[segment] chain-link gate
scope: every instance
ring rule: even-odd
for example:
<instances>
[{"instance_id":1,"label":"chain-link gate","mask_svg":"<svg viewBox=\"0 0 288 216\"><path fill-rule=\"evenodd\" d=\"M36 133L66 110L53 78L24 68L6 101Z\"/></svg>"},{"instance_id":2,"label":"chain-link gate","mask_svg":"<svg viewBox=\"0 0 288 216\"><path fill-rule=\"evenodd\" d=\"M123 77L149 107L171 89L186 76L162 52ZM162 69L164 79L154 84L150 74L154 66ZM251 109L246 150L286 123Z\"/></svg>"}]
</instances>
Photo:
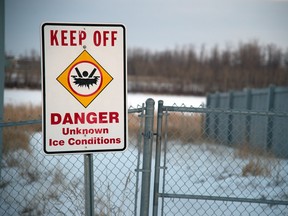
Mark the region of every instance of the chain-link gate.
<instances>
[{"instance_id":1,"label":"chain-link gate","mask_svg":"<svg viewBox=\"0 0 288 216\"><path fill-rule=\"evenodd\" d=\"M286 151L288 140L288 113L282 113L226 110L188 107L163 106L163 101L158 102L158 116L155 164L155 182L153 206L153 215L228 215L270 215L288 215L288 164L287 155L280 153ZM270 146L266 145L267 138ZM273 129L273 136L270 135Z\"/></svg>"}]
</instances>

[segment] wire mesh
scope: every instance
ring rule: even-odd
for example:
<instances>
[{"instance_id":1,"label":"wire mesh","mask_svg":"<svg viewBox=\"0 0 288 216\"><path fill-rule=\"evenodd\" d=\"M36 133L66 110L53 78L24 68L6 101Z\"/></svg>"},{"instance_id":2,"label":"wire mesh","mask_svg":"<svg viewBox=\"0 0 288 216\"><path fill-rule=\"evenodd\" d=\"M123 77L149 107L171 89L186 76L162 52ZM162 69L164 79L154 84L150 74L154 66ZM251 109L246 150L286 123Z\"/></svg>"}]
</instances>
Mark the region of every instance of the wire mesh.
<instances>
[{"instance_id":1,"label":"wire mesh","mask_svg":"<svg viewBox=\"0 0 288 216\"><path fill-rule=\"evenodd\" d=\"M163 106L161 133L148 133L152 136L158 136L156 140L161 144L160 162L159 167L155 167L155 173L158 169L160 173L157 214L165 215L288 215L288 162L287 149L288 113L226 110L188 107ZM84 193L84 155L43 156L42 144L41 121L28 121L22 122L9 121L0 123L5 143L1 167L0 195L0 215L84 215L85 198ZM144 131L144 105L135 109L129 108L128 112L129 148L124 152L93 154L94 172L94 203L96 215L140 215L140 200L141 184L142 173L140 168L143 164L143 137L148 134ZM152 154L152 164L156 164L157 154ZM152 168L151 179L155 176ZM152 202L152 194L149 201Z\"/></svg>"},{"instance_id":2,"label":"wire mesh","mask_svg":"<svg viewBox=\"0 0 288 216\"><path fill-rule=\"evenodd\" d=\"M165 168L161 172L162 185L159 196L162 200L162 205L157 214L166 215L266 215L287 215L288 195L288 160L286 155L288 140L286 135L288 128L286 123L288 119L287 113L283 114L272 113L225 110L216 110L204 108L197 108L181 106L163 107L165 117L163 121L161 166ZM282 123L269 125L268 118ZM268 126L273 133L269 135ZM270 148L266 143L271 143ZM264 140L261 146L260 140Z\"/></svg>"},{"instance_id":3,"label":"wire mesh","mask_svg":"<svg viewBox=\"0 0 288 216\"><path fill-rule=\"evenodd\" d=\"M25 122L9 122L1 123L1 127L4 135L4 143L5 149L1 165L0 198L0 215L85 215L84 159L83 155L79 155L46 156L43 152L42 141L41 120ZM137 162L139 157L138 152L141 141L139 134L142 134L141 128L141 122L142 116L137 114L143 110L143 108L134 109L129 109L128 122L130 132L129 139L129 147L125 152L93 154L94 174L94 206L96 215L133 215L137 210L136 204L137 202L139 189L137 169L141 162Z\"/></svg>"}]
</instances>

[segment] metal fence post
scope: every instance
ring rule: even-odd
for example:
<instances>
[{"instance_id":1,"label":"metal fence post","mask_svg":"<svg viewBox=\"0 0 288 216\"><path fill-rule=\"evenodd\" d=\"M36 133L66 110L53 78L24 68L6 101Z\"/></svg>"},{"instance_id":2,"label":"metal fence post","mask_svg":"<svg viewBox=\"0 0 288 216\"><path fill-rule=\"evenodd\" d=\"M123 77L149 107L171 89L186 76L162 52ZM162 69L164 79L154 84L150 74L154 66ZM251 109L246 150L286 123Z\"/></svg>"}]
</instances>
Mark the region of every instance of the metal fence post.
<instances>
[{"instance_id":1,"label":"metal fence post","mask_svg":"<svg viewBox=\"0 0 288 216\"><path fill-rule=\"evenodd\" d=\"M145 107L143 102L141 109L141 114L138 116L141 118L139 126L139 131L137 135L137 147L138 151L137 158L137 167L135 171L136 171L136 177L135 194L135 199L134 212L134 216L138 215L137 214L138 200L138 195L139 187L138 189L139 181L139 177L140 165L140 161L141 149L140 151L142 140L142 136L144 121L143 119L144 115L144 111Z\"/></svg>"},{"instance_id":2,"label":"metal fence post","mask_svg":"<svg viewBox=\"0 0 288 216\"><path fill-rule=\"evenodd\" d=\"M267 132L266 143L266 147L268 151L271 150L272 146L273 130L273 116L269 116L267 122ZM267 102L267 110L268 112L273 111L274 107L274 94L275 88L272 84L268 89Z\"/></svg>"},{"instance_id":3,"label":"metal fence post","mask_svg":"<svg viewBox=\"0 0 288 216\"><path fill-rule=\"evenodd\" d=\"M245 121L245 144L249 144L250 146L250 141L251 125L251 115L247 115ZM252 96L251 98L251 91L248 87L246 90L246 108L247 110L251 110L251 105L252 101L251 100Z\"/></svg>"},{"instance_id":4,"label":"metal fence post","mask_svg":"<svg viewBox=\"0 0 288 216\"><path fill-rule=\"evenodd\" d=\"M145 120L144 135L143 157L142 179L141 196L140 216L148 216L149 214L149 202L150 192L151 170L152 150L153 134L154 112L154 105L155 103L153 99L150 98L146 100Z\"/></svg>"},{"instance_id":5,"label":"metal fence post","mask_svg":"<svg viewBox=\"0 0 288 216\"><path fill-rule=\"evenodd\" d=\"M206 137L207 137L211 136L210 127L211 127L210 118L210 113L206 113L205 123L205 127L204 132ZM206 108L212 108L211 105L211 94L208 94L206 98Z\"/></svg>"},{"instance_id":6,"label":"metal fence post","mask_svg":"<svg viewBox=\"0 0 288 216\"><path fill-rule=\"evenodd\" d=\"M232 138L233 133L232 135L233 125L233 115L231 114L229 114L228 119L228 126L227 137L228 145L231 145L232 144L233 136ZM229 110L232 110L234 108L233 104L234 98L234 94L232 90L230 93L229 91L228 105Z\"/></svg>"},{"instance_id":7,"label":"metal fence post","mask_svg":"<svg viewBox=\"0 0 288 216\"><path fill-rule=\"evenodd\" d=\"M5 71L5 57L4 38L4 34L5 14L5 9L4 0L1 0L0 3L0 121L2 121L4 116L4 89ZM2 161L3 141L2 130L2 126L0 129L0 164ZM2 175L1 174L1 165L0 168L0 179Z\"/></svg>"},{"instance_id":8,"label":"metal fence post","mask_svg":"<svg viewBox=\"0 0 288 216\"><path fill-rule=\"evenodd\" d=\"M153 216L157 216L158 214L158 201L159 187L160 169L160 163L161 151L162 133L163 106L163 102L161 99L159 102L158 100L158 105L157 124L157 133L156 146L155 165L154 187L153 200Z\"/></svg>"},{"instance_id":9,"label":"metal fence post","mask_svg":"<svg viewBox=\"0 0 288 216\"><path fill-rule=\"evenodd\" d=\"M84 174L85 192L85 216L94 216L94 187L93 168L93 154L85 154L84 157Z\"/></svg>"},{"instance_id":10,"label":"metal fence post","mask_svg":"<svg viewBox=\"0 0 288 216\"><path fill-rule=\"evenodd\" d=\"M219 141L219 113L215 113L214 118L214 132L213 134L216 140ZM219 92L216 92L215 95L215 100L216 100L215 102L214 109L221 108L219 107L220 105L220 97Z\"/></svg>"}]
</instances>

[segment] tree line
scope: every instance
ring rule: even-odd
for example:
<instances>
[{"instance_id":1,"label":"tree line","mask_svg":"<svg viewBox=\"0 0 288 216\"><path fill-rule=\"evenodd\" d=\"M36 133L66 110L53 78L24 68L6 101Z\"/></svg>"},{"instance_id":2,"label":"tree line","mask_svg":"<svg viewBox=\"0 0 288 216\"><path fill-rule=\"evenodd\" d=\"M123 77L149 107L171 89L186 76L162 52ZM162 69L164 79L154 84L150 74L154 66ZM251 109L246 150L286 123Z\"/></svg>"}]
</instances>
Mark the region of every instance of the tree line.
<instances>
[{"instance_id":1,"label":"tree line","mask_svg":"<svg viewBox=\"0 0 288 216\"><path fill-rule=\"evenodd\" d=\"M129 49L127 57L128 87L128 91L141 92L147 92L177 94L196 94L203 95L208 92L237 90L245 88L259 88L266 87L272 84L279 86L288 86L288 49L284 50L278 47L274 44L261 45L256 41L245 43L239 43L237 48L226 47L225 49L220 49L216 46L209 50L203 45L199 52L192 46L188 46L171 50L159 51L152 51L139 48ZM5 87L16 87L41 88L41 64L40 57L33 49L30 54L16 58L12 55L6 55L5 76Z\"/></svg>"},{"instance_id":2,"label":"tree line","mask_svg":"<svg viewBox=\"0 0 288 216\"><path fill-rule=\"evenodd\" d=\"M32 50L30 54L28 54L21 56L17 58L15 56L6 54L5 69L5 87L10 88L33 88L31 89L37 88L41 88L41 62L39 54L34 50Z\"/></svg>"},{"instance_id":3,"label":"tree line","mask_svg":"<svg viewBox=\"0 0 288 216\"><path fill-rule=\"evenodd\" d=\"M163 51L164 52L150 52L149 50L137 49L133 49L128 52L128 74L141 83L141 77L146 76L142 80L152 83L157 81L159 89L162 82L175 84L169 89L165 89L171 93L204 94L208 92L221 91L237 90L245 88L259 88L266 87L272 84L280 86L288 86L288 50L284 51L274 44L261 45L256 41L245 43L240 43L236 49L228 48L220 50L217 46L207 51L204 45L197 53L193 47L186 47L179 49ZM149 85L144 85L144 87L149 88Z\"/></svg>"}]
</instances>

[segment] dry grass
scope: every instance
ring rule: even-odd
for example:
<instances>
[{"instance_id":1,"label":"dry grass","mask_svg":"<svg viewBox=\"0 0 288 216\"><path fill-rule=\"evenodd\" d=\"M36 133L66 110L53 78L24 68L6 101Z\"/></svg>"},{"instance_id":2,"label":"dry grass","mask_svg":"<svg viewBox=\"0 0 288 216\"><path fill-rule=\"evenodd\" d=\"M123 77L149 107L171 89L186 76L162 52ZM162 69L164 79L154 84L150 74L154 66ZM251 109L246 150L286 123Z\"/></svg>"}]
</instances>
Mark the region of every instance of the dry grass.
<instances>
[{"instance_id":1,"label":"dry grass","mask_svg":"<svg viewBox=\"0 0 288 216\"><path fill-rule=\"evenodd\" d=\"M189 115L185 115L180 113L173 113L168 116L168 120L167 131L168 139L179 140L185 144L188 143L194 143L203 139L203 119L204 119L202 114L194 113ZM165 125L162 126L165 127Z\"/></svg>"},{"instance_id":2,"label":"dry grass","mask_svg":"<svg viewBox=\"0 0 288 216\"><path fill-rule=\"evenodd\" d=\"M247 159L248 163L244 166L242 168L242 176L271 176L273 169L277 169L277 160L275 156L270 152L259 148L252 147L247 143L245 143L237 148L235 151L234 156L243 159Z\"/></svg>"},{"instance_id":3,"label":"dry grass","mask_svg":"<svg viewBox=\"0 0 288 216\"><path fill-rule=\"evenodd\" d=\"M4 106L4 122L12 122L28 120L33 120L41 118L41 114L42 110L41 106L23 105L13 105L9 104Z\"/></svg>"},{"instance_id":4,"label":"dry grass","mask_svg":"<svg viewBox=\"0 0 288 216\"><path fill-rule=\"evenodd\" d=\"M186 115L182 113L170 113L168 116L167 133L168 139L176 140L180 140L184 144L190 143L194 143L203 139L203 115L195 113L190 115ZM134 137L135 138L143 133L143 127L141 132L140 126L141 122L141 118L134 114L129 116L129 120L128 124L129 136L130 138ZM157 116L155 113L154 120L154 130L156 133L157 127ZM162 128L164 133L166 130L165 117L164 115ZM144 125L144 119L143 122Z\"/></svg>"},{"instance_id":5,"label":"dry grass","mask_svg":"<svg viewBox=\"0 0 288 216\"><path fill-rule=\"evenodd\" d=\"M138 135L140 131L138 130L140 130L141 118L136 114L129 114L128 126L129 136L130 137L137 137L137 135Z\"/></svg>"},{"instance_id":6,"label":"dry grass","mask_svg":"<svg viewBox=\"0 0 288 216\"><path fill-rule=\"evenodd\" d=\"M27 150L25 151L30 152L29 143L29 135L23 131L23 128L21 127L5 127L3 130L3 153L6 154L9 152L11 152L20 149Z\"/></svg>"},{"instance_id":7,"label":"dry grass","mask_svg":"<svg viewBox=\"0 0 288 216\"><path fill-rule=\"evenodd\" d=\"M18 149L23 149L30 153L29 143L30 133L41 130L41 125L37 124L38 125L32 124L34 125L16 126L3 127L3 153L6 154L9 152L14 151ZM37 120L41 118L41 106L35 106L19 105L15 106L10 104L4 106L4 122L16 122L30 120Z\"/></svg>"},{"instance_id":8,"label":"dry grass","mask_svg":"<svg viewBox=\"0 0 288 216\"><path fill-rule=\"evenodd\" d=\"M248 175L257 176L270 176L271 174L271 167L268 162L268 161L264 159L265 160L258 158L254 158L256 159L250 159L248 163L242 169L242 176L250 176Z\"/></svg>"},{"instance_id":9,"label":"dry grass","mask_svg":"<svg viewBox=\"0 0 288 216\"><path fill-rule=\"evenodd\" d=\"M258 157L273 158L275 157L272 152L268 151L263 150L265 149L253 147L247 143L242 144L244 145L239 145L235 151L234 154L235 157L245 159L253 157L253 158Z\"/></svg>"}]
</instances>

